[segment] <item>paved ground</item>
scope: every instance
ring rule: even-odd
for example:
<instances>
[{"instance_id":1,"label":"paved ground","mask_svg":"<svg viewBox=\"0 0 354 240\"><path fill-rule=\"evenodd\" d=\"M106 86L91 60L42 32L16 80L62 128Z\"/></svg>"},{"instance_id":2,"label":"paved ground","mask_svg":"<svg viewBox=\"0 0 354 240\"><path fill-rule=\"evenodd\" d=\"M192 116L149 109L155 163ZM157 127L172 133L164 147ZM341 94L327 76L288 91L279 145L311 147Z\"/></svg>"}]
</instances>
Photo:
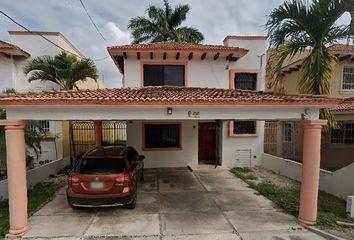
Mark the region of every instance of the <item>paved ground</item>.
<instances>
[{"instance_id":1,"label":"paved ground","mask_svg":"<svg viewBox=\"0 0 354 240\"><path fill-rule=\"evenodd\" d=\"M31 231L26 234L24 238L45 239L113 239L136 240L224 240L250 239L275 240L318 240L322 238L300 227L292 216L285 214L274 208L273 203L261 196L256 195L253 190L249 189L245 183L235 177L226 170L210 169L199 170L191 172L185 169L157 169L145 171L145 181L139 185L138 206L134 211L121 208L92 209L80 210L73 210L66 204L65 189L62 189L55 199L30 218Z\"/></svg>"}]
</instances>

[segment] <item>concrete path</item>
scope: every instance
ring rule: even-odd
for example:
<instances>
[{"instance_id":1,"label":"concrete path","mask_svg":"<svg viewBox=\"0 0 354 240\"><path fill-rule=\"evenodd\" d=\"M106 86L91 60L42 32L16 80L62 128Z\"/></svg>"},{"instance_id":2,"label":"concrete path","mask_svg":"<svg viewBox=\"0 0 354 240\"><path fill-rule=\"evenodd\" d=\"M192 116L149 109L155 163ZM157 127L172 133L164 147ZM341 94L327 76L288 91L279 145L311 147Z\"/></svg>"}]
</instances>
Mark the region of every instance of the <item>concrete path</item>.
<instances>
[{"instance_id":1,"label":"concrete path","mask_svg":"<svg viewBox=\"0 0 354 240\"><path fill-rule=\"evenodd\" d=\"M243 239L282 240L318 240L322 238L300 227L292 216L283 213L274 207L273 203L263 197L258 195L243 182L224 169L204 169L191 172L185 169L154 169L145 171L145 180L139 185L138 205L134 211L121 208L89 209L73 210L66 204L65 188L61 190L53 201L49 203L30 218L31 231L24 236L25 239L112 239L137 240L235 240Z\"/></svg>"}]
</instances>

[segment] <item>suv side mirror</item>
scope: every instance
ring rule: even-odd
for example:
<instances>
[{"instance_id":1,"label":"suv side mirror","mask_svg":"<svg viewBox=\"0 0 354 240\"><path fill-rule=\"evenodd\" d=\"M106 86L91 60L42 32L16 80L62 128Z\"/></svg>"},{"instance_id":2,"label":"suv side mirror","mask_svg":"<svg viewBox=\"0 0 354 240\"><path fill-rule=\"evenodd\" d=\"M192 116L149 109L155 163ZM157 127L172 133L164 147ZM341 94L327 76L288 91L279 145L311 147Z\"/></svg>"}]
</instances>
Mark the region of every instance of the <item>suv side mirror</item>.
<instances>
[{"instance_id":1,"label":"suv side mirror","mask_svg":"<svg viewBox=\"0 0 354 240\"><path fill-rule=\"evenodd\" d=\"M146 157L144 155L140 155L139 158L140 161L144 160Z\"/></svg>"}]
</instances>

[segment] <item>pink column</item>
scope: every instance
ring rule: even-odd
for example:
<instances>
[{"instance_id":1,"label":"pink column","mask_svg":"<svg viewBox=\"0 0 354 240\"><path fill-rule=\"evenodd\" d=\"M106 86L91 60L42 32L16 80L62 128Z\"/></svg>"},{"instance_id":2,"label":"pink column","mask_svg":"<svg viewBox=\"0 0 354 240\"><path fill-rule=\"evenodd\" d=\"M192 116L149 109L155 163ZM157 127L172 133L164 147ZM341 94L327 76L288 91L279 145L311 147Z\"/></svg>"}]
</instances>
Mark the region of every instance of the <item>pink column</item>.
<instances>
[{"instance_id":1,"label":"pink column","mask_svg":"<svg viewBox=\"0 0 354 240\"><path fill-rule=\"evenodd\" d=\"M317 210L318 194L319 186L320 164L320 156L321 134L321 130L323 126L327 124L327 120L302 120L301 123L303 127L304 131L303 152L303 157L302 176L301 187L300 200L299 219L300 223L307 225L312 225L316 223L317 215Z\"/></svg>"},{"instance_id":2,"label":"pink column","mask_svg":"<svg viewBox=\"0 0 354 240\"><path fill-rule=\"evenodd\" d=\"M27 191L26 168L26 155L24 134L25 122L23 121L4 121L5 128L7 160L8 189L9 207L9 212L10 228L7 237L12 238L21 236L29 230L28 222L27 203Z\"/></svg>"},{"instance_id":3,"label":"pink column","mask_svg":"<svg viewBox=\"0 0 354 240\"><path fill-rule=\"evenodd\" d=\"M95 143L96 147L101 147L102 145L102 121L96 121L94 122L95 136Z\"/></svg>"}]
</instances>

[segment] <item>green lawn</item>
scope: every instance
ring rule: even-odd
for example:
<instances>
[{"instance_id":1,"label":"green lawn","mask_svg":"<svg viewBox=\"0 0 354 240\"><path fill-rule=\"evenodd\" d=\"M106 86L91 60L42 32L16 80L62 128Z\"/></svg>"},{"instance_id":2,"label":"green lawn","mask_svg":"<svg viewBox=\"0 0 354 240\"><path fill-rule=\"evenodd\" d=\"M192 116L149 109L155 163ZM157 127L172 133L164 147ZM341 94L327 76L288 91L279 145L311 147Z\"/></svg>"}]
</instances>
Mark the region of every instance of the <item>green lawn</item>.
<instances>
[{"instance_id":1,"label":"green lawn","mask_svg":"<svg viewBox=\"0 0 354 240\"><path fill-rule=\"evenodd\" d=\"M36 184L33 188L29 189L28 194L28 209L29 215L31 215L41 208L44 205L52 199L57 191L63 186L64 186L64 182L56 182L48 182L40 183ZM4 238L6 233L8 232L9 225L8 200L1 200L0 203L0 239Z\"/></svg>"},{"instance_id":2,"label":"green lawn","mask_svg":"<svg viewBox=\"0 0 354 240\"><path fill-rule=\"evenodd\" d=\"M299 209L299 202L300 190L298 186L291 187L287 188L287 187L278 186L270 182L261 182L253 181L258 178L253 174L251 169L245 168L235 168L231 170L233 174L249 184L250 187L254 189L262 195L271 200L275 203L286 212L291 214L297 217ZM338 225L336 223L337 220L349 222L354 222L354 219L347 217L346 210L346 202L343 200L334 196L320 191L319 193L318 208L318 213L317 226L323 229L331 229L342 228Z\"/></svg>"}]
</instances>

